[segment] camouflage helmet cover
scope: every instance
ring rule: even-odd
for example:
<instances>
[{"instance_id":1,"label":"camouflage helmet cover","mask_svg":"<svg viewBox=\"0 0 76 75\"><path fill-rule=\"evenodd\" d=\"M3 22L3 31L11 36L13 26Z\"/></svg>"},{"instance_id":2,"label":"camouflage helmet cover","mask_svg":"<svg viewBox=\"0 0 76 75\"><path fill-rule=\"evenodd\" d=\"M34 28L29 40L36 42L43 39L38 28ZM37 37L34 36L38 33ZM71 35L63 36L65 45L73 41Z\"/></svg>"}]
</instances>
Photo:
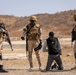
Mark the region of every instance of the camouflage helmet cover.
<instances>
[{"instance_id":1,"label":"camouflage helmet cover","mask_svg":"<svg viewBox=\"0 0 76 75\"><path fill-rule=\"evenodd\" d=\"M73 18L76 19L76 15L75 14Z\"/></svg>"},{"instance_id":2,"label":"camouflage helmet cover","mask_svg":"<svg viewBox=\"0 0 76 75\"><path fill-rule=\"evenodd\" d=\"M37 21L37 17L36 16L32 16L31 15L30 20L34 20Z\"/></svg>"}]
</instances>

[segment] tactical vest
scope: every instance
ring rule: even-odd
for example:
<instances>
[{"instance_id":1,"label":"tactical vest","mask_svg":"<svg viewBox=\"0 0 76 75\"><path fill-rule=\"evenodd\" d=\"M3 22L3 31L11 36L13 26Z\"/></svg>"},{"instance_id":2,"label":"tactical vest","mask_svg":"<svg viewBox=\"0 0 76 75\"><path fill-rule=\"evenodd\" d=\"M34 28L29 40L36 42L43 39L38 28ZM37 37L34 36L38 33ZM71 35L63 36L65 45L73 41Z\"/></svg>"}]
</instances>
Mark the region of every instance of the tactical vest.
<instances>
[{"instance_id":1,"label":"tactical vest","mask_svg":"<svg viewBox=\"0 0 76 75\"><path fill-rule=\"evenodd\" d=\"M28 33L27 38L29 40L39 40L40 38L41 33L40 30L40 26L38 24L34 25L34 26L30 28L30 25L28 26L27 33L28 31L27 35Z\"/></svg>"}]
</instances>

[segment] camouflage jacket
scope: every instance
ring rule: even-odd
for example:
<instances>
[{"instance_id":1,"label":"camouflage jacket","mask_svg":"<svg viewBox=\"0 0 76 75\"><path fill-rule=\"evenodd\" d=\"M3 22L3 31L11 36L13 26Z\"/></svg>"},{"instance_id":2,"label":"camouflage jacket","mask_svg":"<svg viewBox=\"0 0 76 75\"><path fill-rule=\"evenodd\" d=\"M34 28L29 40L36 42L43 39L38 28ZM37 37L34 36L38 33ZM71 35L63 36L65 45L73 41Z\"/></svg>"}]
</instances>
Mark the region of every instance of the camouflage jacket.
<instances>
[{"instance_id":1,"label":"camouflage jacket","mask_svg":"<svg viewBox=\"0 0 76 75\"><path fill-rule=\"evenodd\" d=\"M41 38L42 29L41 29L39 24L35 24L32 28L31 25L32 24L29 24L25 27L27 28L23 28L25 29L23 33L24 38L26 34L26 38L29 40L40 40Z\"/></svg>"}]
</instances>

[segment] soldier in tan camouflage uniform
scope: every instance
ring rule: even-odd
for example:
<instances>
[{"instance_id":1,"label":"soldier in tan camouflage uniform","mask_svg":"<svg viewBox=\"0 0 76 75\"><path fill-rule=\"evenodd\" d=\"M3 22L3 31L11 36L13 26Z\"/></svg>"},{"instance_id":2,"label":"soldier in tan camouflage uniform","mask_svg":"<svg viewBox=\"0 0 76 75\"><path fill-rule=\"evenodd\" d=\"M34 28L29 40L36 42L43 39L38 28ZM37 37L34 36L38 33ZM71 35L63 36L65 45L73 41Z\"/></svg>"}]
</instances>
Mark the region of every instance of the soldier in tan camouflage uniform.
<instances>
[{"instance_id":1,"label":"soldier in tan camouflage uniform","mask_svg":"<svg viewBox=\"0 0 76 75\"><path fill-rule=\"evenodd\" d=\"M7 71L3 69L2 60L2 52L1 51L2 47L2 43L4 40L6 31L7 30L3 29L3 24L4 23L0 22L0 72L7 72Z\"/></svg>"},{"instance_id":2,"label":"soldier in tan camouflage uniform","mask_svg":"<svg viewBox=\"0 0 76 75\"><path fill-rule=\"evenodd\" d=\"M75 63L75 67L71 69L76 69L76 15L73 16L75 17L73 17L75 21L74 26L74 28L72 30L72 42L74 42L74 50L73 48L74 52Z\"/></svg>"},{"instance_id":3,"label":"soldier in tan camouflage uniform","mask_svg":"<svg viewBox=\"0 0 76 75\"><path fill-rule=\"evenodd\" d=\"M39 53L39 50L37 50L37 46L38 48L40 47L39 43L43 40L41 40L41 29L39 24L36 24L37 19L36 16L31 16L30 18L30 22L26 27L24 30L23 34L23 38L24 37L26 33L26 38L28 41L28 60L30 65L30 69L33 68L32 57L33 49L35 51L36 57L38 61L39 67L40 70L41 64ZM39 47L38 46L39 45Z\"/></svg>"}]
</instances>

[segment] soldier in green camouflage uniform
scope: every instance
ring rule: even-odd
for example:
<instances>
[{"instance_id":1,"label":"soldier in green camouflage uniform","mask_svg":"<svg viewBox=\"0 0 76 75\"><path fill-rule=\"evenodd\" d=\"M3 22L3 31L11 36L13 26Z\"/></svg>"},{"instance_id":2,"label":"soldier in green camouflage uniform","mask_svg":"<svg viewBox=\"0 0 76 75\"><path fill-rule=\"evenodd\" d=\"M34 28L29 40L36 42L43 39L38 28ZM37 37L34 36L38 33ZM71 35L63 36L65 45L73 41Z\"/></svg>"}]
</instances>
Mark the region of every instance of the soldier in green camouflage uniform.
<instances>
[{"instance_id":1,"label":"soldier in green camouflage uniform","mask_svg":"<svg viewBox=\"0 0 76 75\"><path fill-rule=\"evenodd\" d=\"M36 16L32 16L30 17L30 23L26 26L26 28L24 29L24 32L23 32L23 38L26 35L26 39L28 40L28 60L30 65L30 69L33 68L33 63L32 63L32 53L33 53L33 49L35 51L36 57L38 61L38 64L39 64L39 70L41 66L41 61L40 61L39 50L38 51L36 47L39 45L39 44L42 40L41 40L41 29L39 24L36 24L37 19ZM35 49L36 48L36 49Z\"/></svg>"}]
</instances>

